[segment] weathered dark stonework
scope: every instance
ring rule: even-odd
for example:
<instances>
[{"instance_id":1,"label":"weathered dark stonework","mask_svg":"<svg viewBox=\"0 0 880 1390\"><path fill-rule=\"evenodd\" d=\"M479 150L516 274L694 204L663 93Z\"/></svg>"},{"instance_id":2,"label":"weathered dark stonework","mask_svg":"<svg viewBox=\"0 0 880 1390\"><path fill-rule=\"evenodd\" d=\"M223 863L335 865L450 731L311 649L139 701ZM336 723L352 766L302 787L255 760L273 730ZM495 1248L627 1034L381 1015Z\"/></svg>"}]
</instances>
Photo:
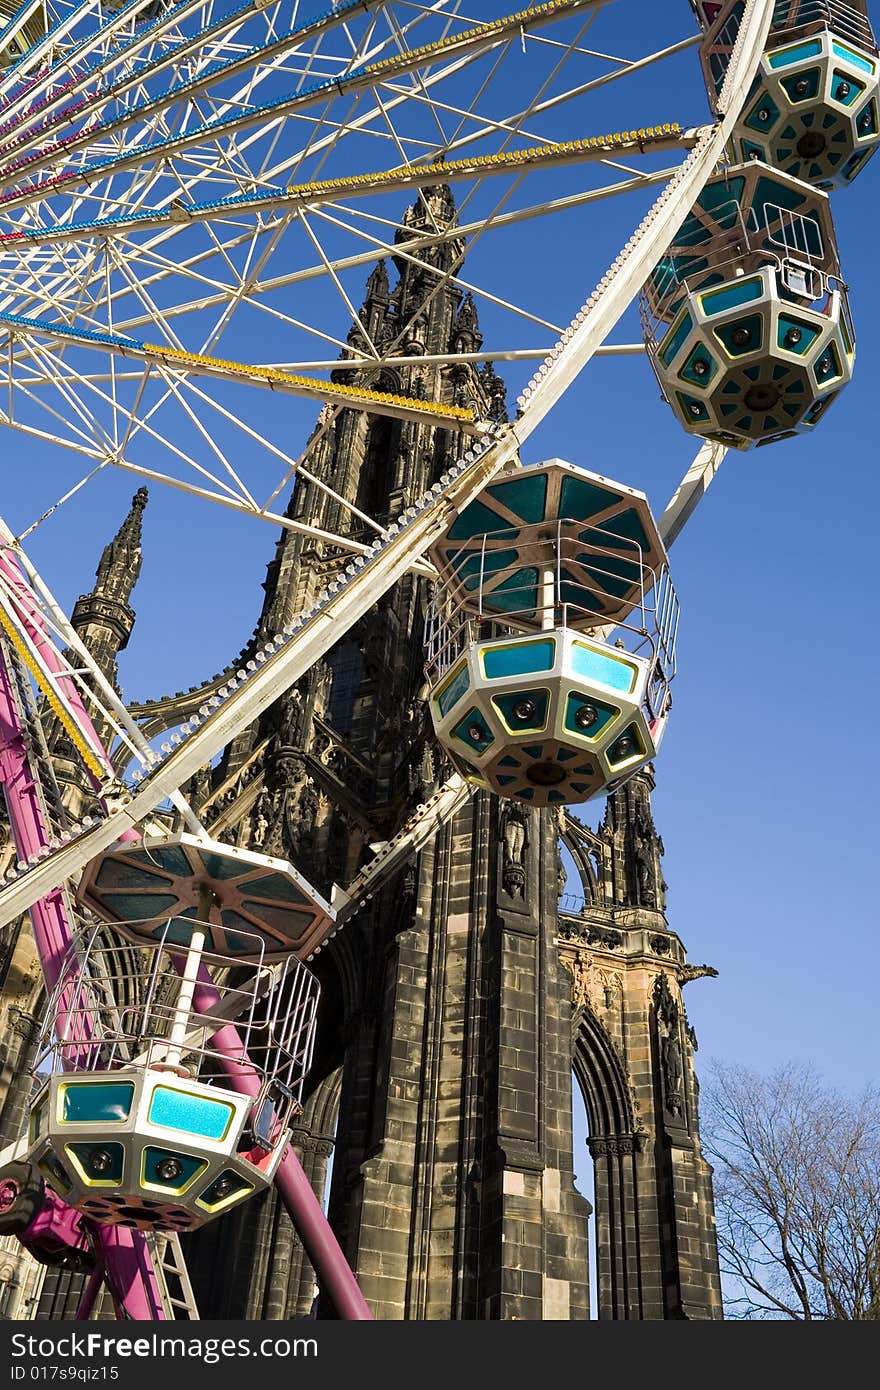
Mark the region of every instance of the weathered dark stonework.
<instances>
[{"instance_id":1,"label":"weathered dark stonework","mask_svg":"<svg viewBox=\"0 0 880 1390\"><path fill-rule=\"evenodd\" d=\"M584 880L584 911L559 917L556 905L564 883L556 817L478 794L391 887L363 910L318 960L324 991L321 1043L311 1081L322 1119L308 1105L296 1141L305 1162L333 1130L331 1110L338 1103L329 1215L377 1318L588 1318L587 1232L590 1204L575 1188L571 1113L572 1073L585 1094L596 1173L599 1314L606 1318L720 1317L709 1171L699 1154L690 1043L678 983L687 977L683 947L666 925L661 843L650 812L651 776L642 776L611 798L602 831L594 835L569 818L563 828ZM324 889L346 878L445 774L420 698L422 586L408 580L397 587L273 712L230 747L211 797L225 832L292 856ZM360 506L381 517L403 508L453 459L464 441L420 426L376 423L345 411L313 435L310 465ZM375 343L440 351L476 351L482 342L474 303L441 281L461 249L433 251L433 277L400 258L396 286L383 265L368 280L362 319ZM268 1247L285 1223L272 1196L240 1222L258 1227L254 1273L225 1284L215 1267L223 1243L222 1222L190 1241L194 1276L208 1316L265 1315ZM319 543L282 536L269 571L260 632L272 632L307 602L339 561ZM383 385L462 401L476 395L496 415L503 409L503 385L493 372L464 365L397 372ZM289 1315L308 1309L312 1284L295 1243L281 1302ZM404 229L454 217L447 190L434 189L405 216ZM330 529L344 522L333 505L310 498L308 518ZM678 1013L658 1020L654 989L662 973ZM664 1091L661 1046L677 1089ZM322 1191L324 1162L314 1166L315 1190Z\"/></svg>"},{"instance_id":2,"label":"weathered dark stonework","mask_svg":"<svg viewBox=\"0 0 880 1390\"><path fill-rule=\"evenodd\" d=\"M379 897L367 904L315 962L323 993L315 1061L292 1141L318 1194L324 1194L332 1154L329 1216L376 1316L385 1319L588 1319L588 1222L595 1222L598 1315L604 1319L720 1318L710 1171L700 1152L691 1031L680 992L684 983L713 971L687 965L682 944L666 923L661 843L651 813L652 774L646 771L615 793L596 832L569 816L534 811L479 793ZM229 746L218 768L195 779L189 790L213 834L289 857L325 892L348 879L446 775L423 701L421 627L426 595L422 581L408 577L269 711ZM333 1313L316 1294L312 1270L273 1192L184 1240L202 1317L277 1319ZM460 455L466 441L451 432L324 409L309 443L309 467L358 507L379 519L396 515ZM482 342L475 305L445 278L460 262L463 247L453 240L420 252L428 270L400 256L370 275L360 321L374 343L395 355L478 351ZM258 637L270 636L300 610L347 558L326 543L285 531L268 568ZM501 419L505 387L490 367L414 365L361 378L374 387L468 403ZM576 1187L571 1098L573 1079L585 1097L595 1175L595 1211ZM397 236L450 224L456 213L447 188L425 189ZM292 502L290 515L333 531L351 529L342 508L313 490ZM153 733L205 697L196 690L143 707ZM576 863L581 892L559 903L567 882L560 841ZM104 609L80 600L100 643ZM125 595L112 636L125 633ZM135 552L117 539L116 565ZM342 359L335 375L353 380Z\"/></svg>"},{"instance_id":3,"label":"weathered dark stonework","mask_svg":"<svg viewBox=\"0 0 880 1390\"><path fill-rule=\"evenodd\" d=\"M563 837L575 861L582 884L583 906L575 913L561 911L557 941L561 958L572 979L574 1070L586 1102L595 1175L598 1310L600 1318L675 1319L721 1318L721 1306L710 1168L700 1153L694 1056L695 1037L687 1019L680 991L688 980L716 973L709 967L688 967L681 941L669 928L663 911L666 889L661 867L663 848L651 815L652 770L647 769L609 797L603 826L595 834L567 816Z\"/></svg>"}]
</instances>

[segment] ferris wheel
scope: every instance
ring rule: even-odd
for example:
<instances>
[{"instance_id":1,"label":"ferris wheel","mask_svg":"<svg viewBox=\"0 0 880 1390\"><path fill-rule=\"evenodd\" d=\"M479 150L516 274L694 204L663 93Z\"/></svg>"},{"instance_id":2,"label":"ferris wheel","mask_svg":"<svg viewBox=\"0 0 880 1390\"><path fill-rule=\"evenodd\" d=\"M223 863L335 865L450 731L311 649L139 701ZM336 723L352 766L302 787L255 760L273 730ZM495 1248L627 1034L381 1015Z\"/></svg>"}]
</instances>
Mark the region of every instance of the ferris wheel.
<instances>
[{"instance_id":1,"label":"ferris wheel","mask_svg":"<svg viewBox=\"0 0 880 1390\"><path fill-rule=\"evenodd\" d=\"M478 787L539 807L577 803L616 787L657 754L670 713L678 608L666 554L730 451L761 447L816 429L853 374L855 335L831 212L880 142L878 51L862 0L695 0L659 17L630 0L551 0L505 15L457 0L338 0L323 11L294 0L3 1L0 10L0 422L16 461L63 455L70 473L27 526L3 527L0 554L0 763L17 855L0 887L0 922L30 911L50 999L29 1131L2 1156L0 1223L37 1255L89 1269L82 1317L105 1279L121 1317L173 1317L162 1270L179 1237L276 1182L323 1285L344 1318L370 1314L287 1140L311 1057L318 989L306 962ZM408 572L433 581L426 650L427 701L436 736L455 772L356 876L325 899L291 863L212 840L180 790L329 650ZM118 469L191 502L194 527L215 507L320 544L327 561L304 603L155 746L82 643L29 556L29 536L45 525L69 545L68 503ZM698 453L659 519L636 488L560 460L524 465L519 454L595 356L645 352L675 428L694 436ZM342 419L403 421L419 440L440 429L452 441L441 471L407 494L391 523L311 461ZM482 336L463 323L450 351L402 301L379 327L359 306L365 279L387 301L387 265L413 267L428 298L480 307ZM61 808L40 715L59 721L96 802L79 821ZM702 70L709 109L671 111L683 63ZM603 255L599 214L617 198L631 232ZM496 365L519 387L509 419L498 401ZM612 340L638 304L639 343ZM633 11L627 56L618 55L620 10ZM171 802L180 826L172 834L156 810Z\"/></svg>"}]
</instances>

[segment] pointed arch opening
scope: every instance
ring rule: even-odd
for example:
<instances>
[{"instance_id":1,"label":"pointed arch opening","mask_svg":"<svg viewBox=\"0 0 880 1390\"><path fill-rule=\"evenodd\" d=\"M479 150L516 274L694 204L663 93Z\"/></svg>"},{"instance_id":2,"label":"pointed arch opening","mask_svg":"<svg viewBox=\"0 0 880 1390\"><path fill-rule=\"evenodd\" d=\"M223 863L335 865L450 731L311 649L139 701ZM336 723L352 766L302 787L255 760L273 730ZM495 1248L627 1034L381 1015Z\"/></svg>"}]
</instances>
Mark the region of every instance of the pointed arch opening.
<instances>
[{"instance_id":1,"label":"pointed arch opening","mask_svg":"<svg viewBox=\"0 0 880 1390\"><path fill-rule=\"evenodd\" d=\"M573 1070L576 1091L582 1099L582 1110L573 1099L576 1169L582 1162L581 1138L592 1162L592 1213L590 1237L591 1315L605 1321L643 1318L640 1246L638 1236L638 1184L637 1159L641 1141L628 1082L611 1037L588 1005L579 1009L574 1037Z\"/></svg>"}]
</instances>

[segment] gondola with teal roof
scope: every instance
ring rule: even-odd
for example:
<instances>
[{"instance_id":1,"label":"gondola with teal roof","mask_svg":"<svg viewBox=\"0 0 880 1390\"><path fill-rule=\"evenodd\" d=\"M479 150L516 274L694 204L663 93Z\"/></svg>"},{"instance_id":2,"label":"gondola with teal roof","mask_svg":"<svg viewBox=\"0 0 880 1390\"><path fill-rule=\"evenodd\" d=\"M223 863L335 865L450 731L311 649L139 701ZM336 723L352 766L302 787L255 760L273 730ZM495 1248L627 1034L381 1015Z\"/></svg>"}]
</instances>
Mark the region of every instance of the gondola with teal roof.
<instances>
[{"instance_id":1,"label":"gondola with teal roof","mask_svg":"<svg viewBox=\"0 0 880 1390\"><path fill-rule=\"evenodd\" d=\"M880 66L877 44L863 0L776 0L766 50L731 140L733 162L755 158L827 191L849 185L880 144ZM721 6L703 6L706 18L712 9L718 11L706 28L699 51L712 107L718 113L720 94L745 9L744 0L728 0Z\"/></svg>"},{"instance_id":2,"label":"gondola with teal roof","mask_svg":"<svg viewBox=\"0 0 880 1390\"><path fill-rule=\"evenodd\" d=\"M29 1121L29 1158L58 1197L97 1223L168 1232L191 1230L208 1223L271 1185L286 1147L312 1055L319 989L305 962L335 930L334 913L286 861L226 845L199 834L151 835L111 845L86 868L77 893L90 922L74 938L48 1005Z\"/></svg>"},{"instance_id":3,"label":"gondola with teal roof","mask_svg":"<svg viewBox=\"0 0 880 1390\"><path fill-rule=\"evenodd\" d=\"M666 400L686 431L742 450L811 431L851 378L855 359L855 339L846 286L843 282L827 194L756 160L723 171L710 180L641 293L642 320L648 354Z\"/></svg>"},{"instance_id":4,"label":"gondola with teal roof","mask_svg":"<svg viewBox=\"0 0 880 1390\"><path fill-rule=\"evenodd\" d=\"M457 769L473 784L536 807L583 802L618 786L655 756L665 731L671 702L678 606L668 572L665 551L644 494L558 459L518 469L491 484L455 518L430 553L440 578L428 622L427 650L428 700L436 735Z\"/></svg>"}]
</instances>

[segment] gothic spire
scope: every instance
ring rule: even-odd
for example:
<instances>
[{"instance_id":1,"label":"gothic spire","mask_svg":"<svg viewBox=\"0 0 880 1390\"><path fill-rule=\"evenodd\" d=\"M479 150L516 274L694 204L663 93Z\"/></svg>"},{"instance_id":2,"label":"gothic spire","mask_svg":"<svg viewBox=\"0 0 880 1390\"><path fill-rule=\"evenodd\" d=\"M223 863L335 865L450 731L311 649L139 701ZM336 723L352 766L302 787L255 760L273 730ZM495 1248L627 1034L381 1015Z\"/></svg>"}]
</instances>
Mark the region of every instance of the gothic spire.
<instances>
[{"instance_id":1,"label":"gothic spire","mask_svg":"<svg viewBox=\"0 0 880 1390\"><path fill-rule=\"evenodd\" d=\"M422 188L413 205L404 212L403 228L431 229L444 232L456 221L457 213L454 197L450 188L447 184L440 183ZM397 241L406 239L406 233L397 232Z\"/></svg>"},{"instance_id":2,"label":"gothic spire","mask_svg":"<svg viewBox=\"0 0 880 1390\"><path fill-rule=\"evenodd\" d=\"M96 582L91 592L80 596L74 608L71 622L111 682L116 683L116 658L129 640L135 619L129 600L141 569L142 559L141 536L143 512L148 498L147 488L140 488L133 497L131 507L115 536L104 549L96 571Z\"/></svg>"},{"instance_id":3,"label":"gothic spire","mask_svg":"<svg viewBox=\"0 0 880 1390\"><path fill-rule=\"evenodd\" d=\"M142 562L141 537L143 512L148 499L147 489L142 487L134 495L130 510L115 536L104 549L96 573L96 583L92 594L127 604L139 575Z\"/></svg>"},{"instance_id":4,"label":"gothic spire","mask_svg":"<svg viewBox=\"0 0 880 1390\"><path fill-rule=\"evenodd\" d=\"M405 211L400 225L395 234L395 245L404 244L416 237L444 236L457 222L457 209L452 192L447 184L438 184L422 188L413 204ZM423 296L426 287L436 279L424 266L431 266L435 271L445 274L462 260L465 242L457 238L446 238L433 243L429 240L419 246L417 252L419 267L405 257L394 256L394 263L400 277L397 294L402 306L413 297Z\"/></svg>"},{"instance_id":5,"label":"gothic spire","mask_svg":"<svg viewBox=\"0 0 880 1390\"><path fill-rule=\"evenodd\" d=\"M378 261L367 281L365 295L365 305L376 299L387 300L389 292L389 283L385 258Z\"/></svg>"},{"instance_id":6,"label":"gothic spire","mask_svg":"<svg viewBox=\"0 0 880 1390\"><path fill-rule=\"evenodd\" d=\"M483 339L479 329L478 312L472 293L468 290L463 298L455 316L452 327L453 344L457 351L477 351L482 344Z\"/></svg>"}]
</instances>

